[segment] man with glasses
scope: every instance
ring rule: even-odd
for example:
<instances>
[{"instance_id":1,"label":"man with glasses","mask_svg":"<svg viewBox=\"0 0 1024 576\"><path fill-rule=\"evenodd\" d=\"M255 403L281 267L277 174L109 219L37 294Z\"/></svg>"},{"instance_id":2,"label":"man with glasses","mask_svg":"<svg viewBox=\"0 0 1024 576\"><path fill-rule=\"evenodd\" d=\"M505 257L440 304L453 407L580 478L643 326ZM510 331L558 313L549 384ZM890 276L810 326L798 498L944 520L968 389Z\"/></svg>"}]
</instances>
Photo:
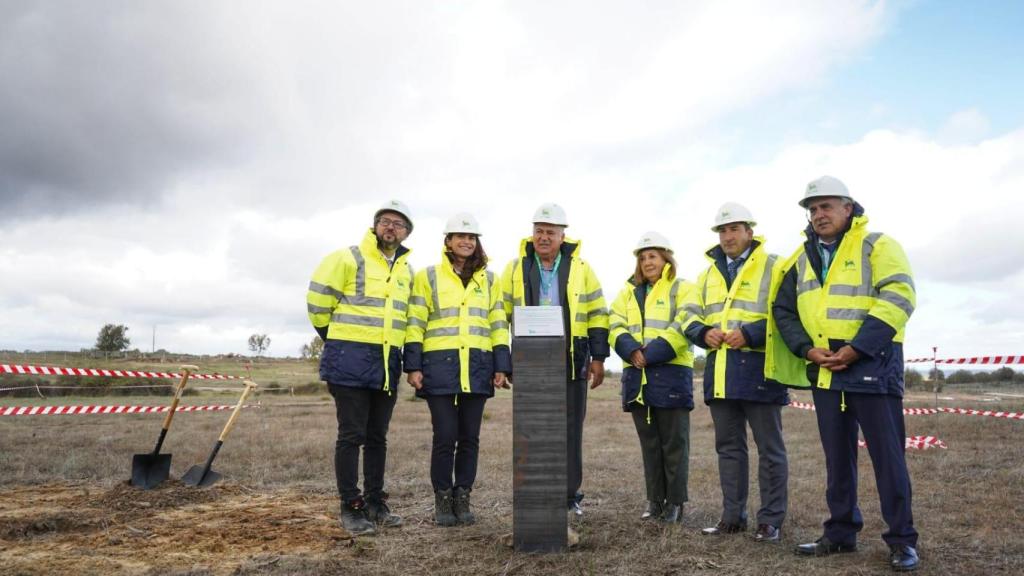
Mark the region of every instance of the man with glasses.
<instances>
[{"instance_id":1,"label":"man with glasses","mask_svg":"<svg viewBox=\"0 0 1024 576\"><path fill-rule=\"evenodd\" d=\"M915 307L916 295L909 263L900 245L888 235L868 232L864 209L851 197L844 183L827 175L809 183L800 204L807 212L806 242L791 257L771 311L779 333L796 359L782 351L779 358L772 358L776 350L770 347L766 373L789 384L811 386L827 471L826 498L830 514L820 539L796 547L797 555L818 556L855 551L857 535L864 523L857 502L858 428L862 431L874 469L882 516L889 528L881 537L890 547L889 565L895 571L909 571L918 568L917 541L911 510L911 485L905 458L905 430L903 413L904 373L903 348L904 328ZM781 366L791 363L787 358L805 361L805 374L784 375Z\"/></svg>"},{"instance_id":2,"label":"man with glasses","mask_svg":"<svg viewBox=\"0 0 1024 576\"><path fill-rule=\"evenodd\" d=\"M373 228L368 230L360 244L339 250L325 257L312 276L307 295L308 313L313 326L324 342L320 366L320 378L325 381L335 401L338 430L335 452L336 481L341 499L341 518L343 527L352 534L372 534L376 525L399 526L402 518L391 513L384 488L387 431L395 404L398 379L402 376L401 354L405 339L408 306L413 276L408 260L410 250L401 244L413 229L409 210L403 203L393 200L384 204L374 215ZM363 454L363 492L358 488L359 448Z\"/></svg>"}]
</instances>

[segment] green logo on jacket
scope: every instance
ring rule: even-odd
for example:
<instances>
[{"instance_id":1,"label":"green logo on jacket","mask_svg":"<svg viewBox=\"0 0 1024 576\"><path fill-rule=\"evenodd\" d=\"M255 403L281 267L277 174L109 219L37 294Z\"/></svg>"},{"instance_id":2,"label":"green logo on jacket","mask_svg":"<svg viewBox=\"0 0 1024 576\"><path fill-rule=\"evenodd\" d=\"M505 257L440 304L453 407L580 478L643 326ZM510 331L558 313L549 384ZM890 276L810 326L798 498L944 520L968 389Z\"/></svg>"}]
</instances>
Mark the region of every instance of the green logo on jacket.
<instances>
[{"instance_id":1,"label":"green logo on jacket","mask_svg":"<svg viewBox=\"0 0 1024 576\"><path fill-rule=\"evenodd\" d=\"M844 268L847 269L855 268L855 264L853 260L845 260L844 263Z\"/></svg>"}]
</instances>

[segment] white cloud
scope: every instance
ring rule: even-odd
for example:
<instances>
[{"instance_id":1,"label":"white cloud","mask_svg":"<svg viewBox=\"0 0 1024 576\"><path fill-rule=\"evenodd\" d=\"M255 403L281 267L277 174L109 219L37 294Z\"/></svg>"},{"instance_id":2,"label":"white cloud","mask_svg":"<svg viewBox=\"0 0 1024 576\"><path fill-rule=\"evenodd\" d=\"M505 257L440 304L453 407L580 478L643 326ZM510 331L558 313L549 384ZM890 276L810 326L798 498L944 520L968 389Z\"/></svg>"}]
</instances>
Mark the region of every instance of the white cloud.
<instances>
[{"instance_id":1,"label":"white cloud","mask_svg":"<svg viewBox=\"0 0 1024 576\"><path fill-rule=\"evenodd\" d=\"M144 5L111 3L68 14L62 4L35 3L20 11L9 7L0 27L0 117L7 128L0 137L0 172L14 174L0 190L7 209L0 232L0 266L11 280L0 283L0 348L73 348L90 345L103 322L129 322L137 344L147 348L151 325L158 325L158 347L199 352L244 352L247 334L266 331L273 339L271 354L292 354L311 337L303 302L308 275L327 252L359 241L377 204L389 196L404 199L417 214L411 242L417 268L437 261L443 220L458 210L477 214L496 271L512 258L537 204L559 201L612 299L632 267L632 245L645 230L658 229L673 239L684 276L693 278L705 264L701 252L716 240L707 227L717 205L730 198L753 208L774 252L789 253L804 222L796 203L807 180L826 172L842 178L869 212L873 228L891 233L908 249L923 300L911 328L908 350L925 348L924 335L950 349L997 346L956 334L980 335L1020 280L1005 271L1024 268L1014 246L1024 245L1013 215L1021 212L1024 136L1020 130L992 137L982 110L961 111L936 135L877 129L846 145L793 141L764 163L732 166L728 147L744 133L718 134L715 123L774 96L806 93L885 32L893 13L890 4L855 1L805 4L576 2L563 4L490 1L464 4L319 2L212 8L203 3ZM981 286L981 305L963 306L964 329L948 329L951 314ZM1000 324L1006 335L1024 332L1010 317Z\"/></svg>"}]
</instances>

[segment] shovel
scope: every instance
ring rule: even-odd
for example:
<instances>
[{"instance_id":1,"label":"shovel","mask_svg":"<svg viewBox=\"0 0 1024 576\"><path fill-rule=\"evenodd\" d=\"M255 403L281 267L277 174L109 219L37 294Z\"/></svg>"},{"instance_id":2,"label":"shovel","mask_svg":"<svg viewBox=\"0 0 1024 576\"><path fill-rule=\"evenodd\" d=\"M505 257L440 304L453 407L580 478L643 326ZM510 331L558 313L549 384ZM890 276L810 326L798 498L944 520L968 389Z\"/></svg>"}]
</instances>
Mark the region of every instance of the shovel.
<instances>
[{"instance_id":1,"label":"shovel","mask_svg":"<svg viewBox=\"0 0 1024 576\"><path fill-rule=\"evenodd\" d=\"M163 442L171 424L177 407L192 371L198 372L198 367L190 365L182 365L180 382L176 388L172 402L163 423L154 451L147 454L134 454L132 460L132 466L131 485L147 490L155 487L168 478L169 474L172 454L159 454Z\"/></svg>"},{"instance_id":2,"label":"shovel","mask_svg":"<svg viewBox=\"0 0 1024 576\"><path fill-rule=\"evenodd\" d=\"M253 381L244 381L245 388L240 398L204 466L194 465L186 472L182 479L186 485L196 487L206 487L216 483L222 475L211 469L212 464L227 435L232 428L246 398L257 386Z\"/></svg>"}]
</instances>

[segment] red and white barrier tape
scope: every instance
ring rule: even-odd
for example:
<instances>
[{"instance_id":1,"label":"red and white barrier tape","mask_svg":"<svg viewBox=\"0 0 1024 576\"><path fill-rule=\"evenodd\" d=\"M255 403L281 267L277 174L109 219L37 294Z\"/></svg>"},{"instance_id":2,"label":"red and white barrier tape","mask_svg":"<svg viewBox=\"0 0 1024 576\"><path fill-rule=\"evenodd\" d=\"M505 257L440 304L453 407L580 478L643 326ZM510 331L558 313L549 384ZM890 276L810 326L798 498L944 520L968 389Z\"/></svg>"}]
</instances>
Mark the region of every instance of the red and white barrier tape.
<instances>
[{"instance_id":1,"label":"red and white barrier tape","mask_svg":"<svg viewBox=\"0 0 1024 576\"><path fill-rule=\"evenodd\" d=\"M939 413L946 413L983 416L1012 419L1024 420L1024 412L1009 412L986 410L982 410L959 408L940 407L938 408L903 408L903 415L929 415ZM814 405L810 403L796 402L791 402L789 406L795 408L814 411L815 409Z\"/></svg>"},{"instance_id":2,"label":"red and white barrier tape","mask_svg":"<svg viewBox=\"0 0 1024 576\"><path fill-rule=\"evenodd\" d=\"M923 450L935 447L945 449L947 449L946 444L938 438L931 436L915 436L905 438L905 449L914 449ZM864 448L868 445L862 440L858 440L858 446Z\"/></svg>"},{"instance_id":3,"label":"red and white barrier tape","mask_svg":"<svg viewBox=\"0 0 1024 576\"><path fill-rule=\"evenodd\" d=\"M1024 364L1024 356L991 356L958 358L938 359L928 358L917 358L905 360L905 363L926 363L933 362L939 364L955 364L959 365L974 364L979 364L984 365L991 364L995 365L1000 364Z\"/></svg>"},{"instance_id":4,"label":"red and white barrier tape","mask_svg":"<svg viewBox=\"0 0 1024 576\"><path fill-rule=\"evenodd\" d=\"M27 375L85 376L104 377L151 378L181 378L181 373L136 371L130 370L92 369L44 366L0 364L0 373ZM243 377L218 374L190 374L191 379L216 379L220 380L237 379L243 379Z\"/></svg>"},{"instance_id":5,"label":"red and white barrier tape","mask_svg":"<svg viewBox=\"0 0 1024 576\"><path fill-rule=\"evenodd\" d=\"M16 406L0 407L0 416L45 415L98 414L134 414L168 412L169 406L109 405L67 405L65 406ZM212 411L233 410L234 405L192 405L192 406L178 406L176 412ZM251 405L243 405L244 408L251 408Z\"/></svg>"},{"instance_id":6,"label":"red and white barrier tape","mask_svg":"<svg viewBox=\"0 0 1024 576\"><path fill-rule=\"evenodd\" d=\"M1024 420L1024 413L969 409L940 407L936 410L940 412L968 415L974 415L1013 419Z\"/></svg>"}]
</instances>

